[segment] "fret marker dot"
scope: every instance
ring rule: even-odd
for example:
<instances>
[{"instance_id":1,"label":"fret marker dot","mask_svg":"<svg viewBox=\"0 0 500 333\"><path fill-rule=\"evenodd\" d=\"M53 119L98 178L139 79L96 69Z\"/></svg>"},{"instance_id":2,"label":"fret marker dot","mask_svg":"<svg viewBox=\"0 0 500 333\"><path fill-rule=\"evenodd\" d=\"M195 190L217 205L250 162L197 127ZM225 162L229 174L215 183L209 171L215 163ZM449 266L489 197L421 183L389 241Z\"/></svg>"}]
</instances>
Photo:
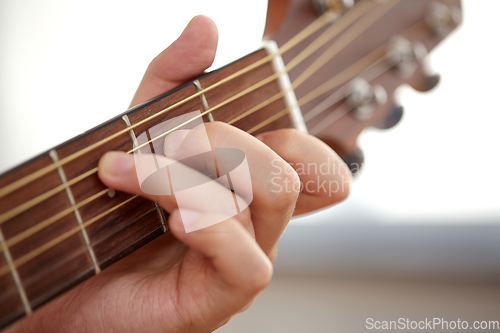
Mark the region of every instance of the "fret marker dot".
<instances>
[{"instance_id":1,"label":"fret marker dot","mask_svg":"<svg viewBox=\"0 0 500 333\"><path fill-rule=\"evenodd\" d=\"M107 194L108 194L109 197L112 198L114 197L116 193L114 189L110 189Z\"/></svg>"}]
</instances>

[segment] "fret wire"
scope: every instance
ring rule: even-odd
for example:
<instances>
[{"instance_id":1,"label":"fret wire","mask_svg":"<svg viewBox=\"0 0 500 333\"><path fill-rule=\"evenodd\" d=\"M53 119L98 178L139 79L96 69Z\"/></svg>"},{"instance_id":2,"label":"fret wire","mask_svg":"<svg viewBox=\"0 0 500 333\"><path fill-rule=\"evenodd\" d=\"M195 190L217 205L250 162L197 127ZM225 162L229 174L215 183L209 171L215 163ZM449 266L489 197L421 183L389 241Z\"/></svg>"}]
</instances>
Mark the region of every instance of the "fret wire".
<instances>
[{"instance_id":1,"label":"fret wire","mask_svg":"<svg viewBox=\"0 0 500 333\"><path fill-rule=\"evenodd\" d=\"M285 109L279 112L253 128L246 132L251 133L276 120L287 114L289 109L285 107ZM99 219L115 210L123 205L129 201L137 197L137 195L120 204L115 206L106 212L97 216L97 217L84 223L84 226L90 225L96 218ZM53 246L64 240L80 229L78 228L71 230L61 236L55 239L62 238L59 241L54 243L54 239L49 243L53 245L50 245L47 249ZM23 259L19 264L16 259L15 265L21 265L26 262L33 258L33 254L30 252L17 260ZM90 197L84 202L79 203L79 205L87 204L95 198ZM5 274L5 267L0 268L0 277ZM101 196L106 193L109 189L100 192L95 195L96 197L97 195ZM22 258L27 256L31 256L27 259ZM39 252L41 253L47 250L45 249ZM33 252L38 250L36 248ZM68 209L70 213L72 211ZM46 221L41 223L46 223L47 219ZM43 246L38 249L43 247Z\"/></svg>"},{"instance_id":2,"label":"fret wire","mask_svg":"<svg viewBox=\"0 0 500 333\"><path fill-rule=\"evenodd\" d=\"M95 275L99 274L101 270L96 258L95 254L90 244L89 237L86 230L82 225L83 223L82 218L79 211L76 207L76 203L72 192L69 186L65 188L66 194L72 207L75 207L73 211L79 227L80 227L82 236L85 244L88 251L95 270ZM58 167L57 170L60 178L63 184L67 183L67 179L62 167ZM55 164L59 159L58 155L56 150L50 150L49 154Z\"/></svg>"},{"instance_id":3,"label":"fret wire","mask_svg":"<svg viewBox=\"0 0 500 333\"><path fill-rule=\"evenodd\" d=\"M208 104L207 100L204 94L203 94L199 96L204 110L205 111L209 110L210 108ZM195 87L195 89L199 92L203 90L201 86L201 84L199 80L194 80L193 83ZM212 113L208 113L207 116L208 121L210 122L214 122L214 119Z\"/></svg>"},{"instance_id":4,"label":"fret wire","mask_svg":"<svg viewBox=\"0 0 500 333\"><path fill-rule=\"evenodd\" d=\"M7 245L15 244L26 237L43 228L66 215L72 211L72 207L58 214L52 218L42 222L7 241ZM298 101L298 106L301 106L324 93L325 93L324 84L309 93ZM281 96L283 92L279 93L244 113L245 117L246 116L273 102L276 96ZM108 189L107 189L89 198L80 203L76 207L80 207L107 193ZM420 21L402 34L406 35L410 31L416 28L422 23ZM352 70L352 67L357 67L356 62L338 75ZM241 115L229 121L228 124L231 124L241 119ZM336 87L331 84L331 80L326 83L329 83L331 89ZM425 38L429 35L426 35L420 38ZM364 60L370 57L366 57L361 60ZM369 66L367 70L371 68L373 66ZM354 73L352 77L357 76ZM307 97L313 95L313 98ZM310 114L308 112L305 116ZM375 62L379 64L379 61Z\"/></svg>"},{"instance_id":5,"label":"fret wire","mask_svg":"<svg viewBox=\"0 0 500 333\"><path fill-rule=\"evenodd\" d=\"M34 276L30 276L30 278L25 281L25 286L28 287L33 283L35 283L40 279L56 270L67 263L73 260L87 250L85 248L77 251L70 256L65 258L56 264L51 266L47 268L43 271L38 273ZM91 243L90 245L94 247L99 244L121 231L128 227L139 219L155 210L155 208L153 208L138 217L137 218L127 222L126 224L120 225L120 228L105 236ZM104 260L101 260L99 263L101 264Z\"/></svg>"},{"instance_id":6,"label":"fret wire","mask_svg":"<svg viewBox=\"0 0 500 333\"><path fill-rule=\"evenodd\" d=\"M222 80L206 88L202 92L198 92L162 110L156 114L133 125L133 129L137 127L195 98L206 92L210 91L254 69L259 67L272 60L275 56L280 55L289 50L325 25L330 22L328 11L310 24L298 34L293 37L286 43L274 54L272 54L236 72ZM22 178L0 189L0 198L27 184L53 170L58 166L63 165L127 132L127 129L116 133L90 146L64 158L63 160L59 161L57 165L52 165L41 169L36 172ZM358 4L354 9L361 6ZM365 0L362 3L370 1Z\"/></svg>"},{"instance_id":7,"label":"fret wire","mask_svg":"<svg viewBox=\"0 0 500 333\"><path fill-rule=\"evenodd\" d=\"M113 207L109 212L110 212L116 209L120 206L126 203L125 201L117 206ZM282 113L287 109L283 110L278 114L281 114L281 116L285 115L285 113ZM3 275L1 274L5 267L2 269L0 269L0 276ZM274 120L279 118L280 117L276 118L276 115L270 118L273 118ZM264 122L266 122L270 123L269 119ZM129 199L129 201L136 197L138 196L132 197L134 198ZM212 112L213 110L213 109L211 110L206 110ZM99 216L100 219L103 216ZM281 74L280 72L279 74ZM103 215L102 213L101 215ZM86 223L88 223L87 221Z\"/></svg>"},{"instance_id":8,"label":"fret wire","mask_svg":"<svg viewBox=\"0 0 500 333\"><path fill-rule=\"evenodd\" d=\"M265 126L282 117L290 111L288 107L265 120L253 128L247 131L250 134ZM85 226L89 225L99 219L110 213L138 196L137 195L113 207L109 210L90 220L84 223ZM62 239L57 242L52 241L53 245L47 248L54 246L65 239L69 237L80 229L76 228L67 232L67 234L72 233L69 235L63 234L64 237L58 237ZM15 265L20 265L26 262L33 258L33 254L29 253L25 256L31 255L30 259L24 259L21 257L23 260L20 264L18 264L16 259ZM106 193L110 189L107 189L97 194L101 195ZM2 271L6 268L0 269L0 277L6 273ZM88 203L93 200L87 200L89 201L84 203L86 204ZM44 252L47 249L44 249L40 253Z\"/></svg>"},{"instance_id":9,"label":"fret wire","mask_svg":"<svg viewBox=\"0 0 500 333\"><path fill-rule=\"evenodd\" d=\"M34 232L23 233L9 240L7 243L10 247L10 242L14 242L11 244L15 244L19 241L15 238L18 236L26 236L26 237L52 223L59 218L61 218L71 212L73 209L69 209L58 214L52 219L47 220L27 230ZM259 109L268 105L285 93L282 91L239 116L229 121L228 124L232 124L238 120L242 119L241 115L248 116ZM307 103L314 98L315 98L326 92L324 84L315 89L298 101L298 106L301 106ZM89 198L84 202L80 203L76 206L80 207L97 198L107 193L108 189L107 189L95 195L95 198ZM357 66L355 63L337 75L345 74L346 71L350 72L353 68ZM407 35L407 32L416 28L422 22L420 22L411 27L402 34ZM335 88L338 84L333 85L330 79L327 83L330 89ZM368 56L362 59L363 61L369 58L370 54ZM307 113L304 118L308 118L309 113ZM421 38L427 37L427 35ZM368 69L373 66L369 66ZM351 78L355 76L355 73ZM343 81L349 80L347 79Z\"/></svg>"},{"instance_id":10,"label":"fret wire","mask_svg":"<svg viewBox=\"0 0 500 333\"><path fill-rule=\"evenodd\" d=\"M14 217L40 203L58 193L64 190L68 187L80 181L97 172L98 168L96 167L72 179L66 183L58 186L24 203L1 215L0 216L0 225L4 223Z\"/></svg>"},{"instance_id":11,"label":"fret wire","mask_svg":"<svg viewBox=\"0 0 500 333\"><path fill-rule=\"evenodd\" d=\"M79 280L84 276L88 274L89 272L93 270L92 266L85 271L80 273L71 280L65 282L57 286L57 289L50 290L48 294L48 296L44 295L46 297L37 297L39 298L33 300L34 307L37 307L41 305L48 299L50 299L58 295L63 291L67 290L74 282Z\"/></svg>"},{"instance_id":12,"label":"fret wire","mask_svg":"<svg viewBox=\"0 0 500 333\"><path fill-rule=\"evenodd\" d=\"M164 233L168 230L165 217L162 208L158 205L157 201L153 201L158 214L161 223L163 228ZM137 142L137 138L132 128L129 132L129 135L132 142L133 147L135 147ZM122 118L128 128L132 126L130 121L127 115L124 115Z\"/></svg>"},{"instance_id":13,"label":"fret wire","mask_svg":"<svg viewBox=\"0 0 500 333\"><path fill-rule=\"evenodd\" d=\"M20 266L61 242L70 237L79 231L81 229L78 227L72 229L65 233L59 236L30 252L13 261L13 265L16 267ZM111 208L105 212L98 215L84 223L83 222L83 226L86 227L92 224L98 220L114 211L129 202L138 197L138 195L135 195L130 198ZM3 266L5 267L0 268L0 278L10 271L7 266Z\"/></svg>"},{"instance_id":14,"label":"fret wire","mask_svg":"<svg viewBox=\"0 0 500 333\"><path fill-rule=\"evenodd\" d=\"M226 105L242 96L243 96L277 79L282 75L288 72L294 68L308 56L312 54L312 52L308 52L309 48L314 51L318 49L329 40L325 40L321 45L315 45L311 44L307 47L286 65L284 70L279 71L244 90L220 103L214 107L204 112L200 115L196 116L189 120L152 139L153 141L163 137L189 123L197 119ZM401 0L388 0L392 4L384 7L387 10L376 13L377 17L381 16ZM311 68L311 66L306 70L305 79L313 74L320 68ZM359 35L360 31L355 29L359 27L355 23L346 33L346 34L353 31ZM328 29L327 31L333 32L333 36L330 36L330 40L339 33L343 29L335 29L331 31ZM150 142L146 142L127 152L130 153L148 144ZM368 25L362 24L361 32L370 26ZM333 48L331 46L328 50L322 53L322 57ZM336 46L339 40L336 40L332 46ZM334 26L339 26L341 19ZM301 61L295 61L298 57ZM354 16L353 19L358 18L358 16ZM330 61L336 53L331 56ZM353 11L349 11L348 13L353 13ZM293 83L292 87L296 88Z\"/></svg>"},{"instance_id":15,"label":"fret wire","mask_svg":"<svg viewBox=\"0 0 500 333\"><path fill-rule=\"evenodd\" d=\"M5 237L4 239L3 233L0 226L0 245L2 249L5 259L8 265L1 268L1 269L6 271L6 275L10 272L14 281L17 290L22 302L25 313L28 314L32 313L32 308L27 296L21 280L18 273L15 263L7 246L5 242Z\"/></svg>"},{"instance_id":16,"label":"fret wire","mask_svg":"<svg viewBox=\"0 0 500 333\"><path fill-rule=\"evenodd\" d=\"M107 188L84 200L78 203L74 206L70 207L51 217L22 232L13 237L6 241L7 246L12 246L16 244L39 231L52 224L71 213L76 209L80 208L87 204L108 193L110 189Z\"/></svg>"},{"instance_id":17,"label":"fret wire","mask_svg":"<svg viewBox=\"0 0 500 333\"><path fill-rule=\"evenodd\" d=\"M8 240L6 243L9 246L16 244L29 236L53 223L59 219L65 216L73 211L75 208L71 207L46 220ZM244 113L243 115L247 116L261 108L266 106L270 104L275 101L275 96L282 96L282 93L278 93L260 104ZM110 189L108 188L90 197L79 203L74 207L78 208L79 208L91 202L107 193ZM272 122L269 118L264 121L266 123L262 126L262 122L247 132L252 133L255 131ZM274 115L273 121L274 120L278 119L286 114L285 111L289 110L285 107L285 109L279 112L279 116ZM240 116L234 118L228 122L229 125L241 119ZM308 102L301 99L298 102L298 106L302 106L304 104ZM315 92L317 88L311 92ZM355 73L352 77L356 76Z\"/></svg>"},{"instance_id":18,"label":"fret wire","mask_svg":"<svg viewBox=\"0 0 500 333\"><path fill-rule=\"evenodd\" d=\"M300 62L295 62L291 65L289 64L284 70L276 73L241 92L233 96L227 100L206 111L200 115L195 117L155 138L153 140L160 138L201 117L210 113L242 96L243 96L276 79L286 72L294 68ZM62 185L39 196L22 205L21 205L6 213L0 215L0 224L53 195L66 188ZM100 143L106 142L127 131L127 128L114 134L88 147L83 149L78 152L68 156L52 166L63 165L62 162L68 159L82 153L82 152L91 148ZM150 117L130 126L129 130L134 128L143 123L154 118L176 106L183 101L180 101ZM75 178L68 182L67 186L69 186L88 176L97 172L97 167ZM211 86L191 96L198 96L209 90L217 84ZM127 152L127 154L141 148L150 142L147 142ZM296 57L301 56L302 60L304 59L304 50ZM273 57L280 53L280 50L276 54L272 54L260 60L263 60L272 55ZM338 30L333 30L334 34L331 39L340 31ZM231 75L219 82L219 83L233 76ZM358 17L355 16L350 18L353 20ZM252 66L251 65L243 69L245 70ZM242 71L241 70L232 75L234 75ZM361 3L368 3L367 0ZM0 189L0 196L3 189ZM362 7L358 4L358 9ZM365 12L360 12L359 16ZM316 49L321 46L315 46ZM336 23L338 25L341 20ZM348 12L352 13L353 11Z\"/></svg>"}]
</instances>

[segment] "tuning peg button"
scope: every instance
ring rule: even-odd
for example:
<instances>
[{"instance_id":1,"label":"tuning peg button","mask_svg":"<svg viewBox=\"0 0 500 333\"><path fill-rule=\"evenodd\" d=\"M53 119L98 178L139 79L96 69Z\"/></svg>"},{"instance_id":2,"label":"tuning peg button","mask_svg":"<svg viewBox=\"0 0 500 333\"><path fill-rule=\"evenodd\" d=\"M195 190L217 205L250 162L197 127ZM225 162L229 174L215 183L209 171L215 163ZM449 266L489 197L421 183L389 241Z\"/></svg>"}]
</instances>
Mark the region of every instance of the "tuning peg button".
<instances>
[{"instance_id":1,"label":"tuning peg button","mask_svg":"<svg viewBox=\"0 0 500 333\"><path fill-rule=\"evenodd\" d=\"M341 153L341 157L350 169L351 173L355 176L359 173L363 165L364 161L364 155L362 151L358 148L356 148L356 149L348 153Z\"/></svg>"},{"instance_id":2,"label":"tuning peg button","mask_svg":"<svg viewBox=\"0 0 500 333\"><path fill-rule=\"evenodd\" d=\"M382 129L388 129L393 127L400 122L403 116L404 112L404 108L400 105L394 105L385 119L382 120L374 126L377 128Z\"/></svg>"},{"instance_id":3,"label":"tuning peg button","mask_svg":"<svg viewBox=\"0 0 500 333\"><path fill-rule=\"evenodd\" d=\"M434 73L436 74L430 74L426 76L424 80L425 80L424 85L425 90L423 91L429 91L435 88L439 83L441 78L440 74Z\"/></svg>"},{"instance_id":4,"label":"tuning peg button","mask_svg":"<svg viewBox=\"0 0 500 333\"><path fill-rule=\"evenodd\" d=\"M449 6L441 2L437 1L433 1L428 6L426 15L425 20L429 28L435 33L439 36L443 36L446 30L457 26L462 20L462 16L460 8L453 6Z\"/></svg>"}]
</instances>

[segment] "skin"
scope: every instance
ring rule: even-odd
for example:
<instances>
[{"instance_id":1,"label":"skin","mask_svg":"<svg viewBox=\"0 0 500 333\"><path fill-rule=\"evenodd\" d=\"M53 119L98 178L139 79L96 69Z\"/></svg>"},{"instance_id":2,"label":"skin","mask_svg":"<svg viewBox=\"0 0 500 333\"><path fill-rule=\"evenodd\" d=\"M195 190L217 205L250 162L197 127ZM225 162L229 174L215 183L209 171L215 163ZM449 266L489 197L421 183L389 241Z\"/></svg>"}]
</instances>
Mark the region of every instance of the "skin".
<instances>
[{"instance_id":1,"label":"skin","mask_svg":"<svg viewBox=\"0 0 500 333\"><path fill-rule=\"evenodd\" d=\"M152 196L141 193L132 156L117 152L104 154L99 165L99 176L103 183L118 190L141 195L157 201L171 214L168 221L169 232L56 299L10 327L8 332L210 332L227 323L232 316L248 308L258 293L266 287L272 276L272 263L276 256L277 242L292 215L307 213L339 202L348 195L351 177L347 168L335 152L316 138L292 129L284 129L262 134L255 138L231 126L216 122L205 126L212 147L235 147L245 152L249 165L253 190L253 200L250 206L237 215L202 230L186 233L173 196ZM202 74L212 64L217 44L217 28L208 17L196 16L178 39L154 59L149 66L131 104L135 105ZM334 193L311 190L300 191L298 187L276 193L272 191L272 178L278 167L282 170L280 185L312 182L333 181L344 184L344 188ZM297 168L300 163L329 163L340 172L330 174L309 174ZM191 219L206 221L217 217L214 213L192 209Z\"/></svg>"}]
</instances>

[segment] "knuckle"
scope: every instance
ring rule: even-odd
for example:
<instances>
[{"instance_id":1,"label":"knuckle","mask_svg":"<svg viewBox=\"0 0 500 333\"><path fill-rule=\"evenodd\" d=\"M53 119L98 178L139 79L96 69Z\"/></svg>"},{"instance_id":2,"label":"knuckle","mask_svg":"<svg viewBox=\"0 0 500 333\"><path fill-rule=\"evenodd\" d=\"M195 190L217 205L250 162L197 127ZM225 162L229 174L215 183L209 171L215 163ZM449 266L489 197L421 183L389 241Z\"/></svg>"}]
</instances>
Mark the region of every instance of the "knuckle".
<instances>
[{"instance_id":1,"label":"knuckle","mask_svg":"<svg viewBox=\"0 0 500 333\"><path fill-rule=\"evenodd\" d=\"M294 206L301 190L301 185L299 176L295 170L287 163L282 159L277 163L273 164L281 171L273 176L271 179L271 188L267 199L278 209L285 209L291 206Z\"/></svg>"},{"instance_id":2,"label":"knuckle","mask_svg":"<svg viewBox=\"0 0 500 333\"><path fill-rule=\"evenodd\" d=\"M206 130L208 136L212 139L223 138L227 135L229 131L231 131L235 128L223 122L217 121L213 121L215 122L211 122L205 123L203 124Z\"/></svg>"},{"instance_id":3,"label":"knuckle","mask_svg":"<svg viewBox=\"0 0 500 333\"><path fill-rule=\"evenodd\" d=\"M264 289L270 282L273 275L273 267L269 259L266 257L253 271L252 269L252 274L248 276L248 278L245 284L248 290L253 293L257 293Z\"/></svg>"},{"instance_id":4,"label":"knuckle","mask_svg":"<svg viewBox=\"0 0 500 333\"><path fill-rule=\"evenodd\" d=\"M297 142L302 142L301 137L306 135L306 134L296 129L288 128L290 129L282 129L277 131L277 137L279 137L279 152L281 156L285 156L292 157L297 154Z\"/></svg>"}]
</instances>

